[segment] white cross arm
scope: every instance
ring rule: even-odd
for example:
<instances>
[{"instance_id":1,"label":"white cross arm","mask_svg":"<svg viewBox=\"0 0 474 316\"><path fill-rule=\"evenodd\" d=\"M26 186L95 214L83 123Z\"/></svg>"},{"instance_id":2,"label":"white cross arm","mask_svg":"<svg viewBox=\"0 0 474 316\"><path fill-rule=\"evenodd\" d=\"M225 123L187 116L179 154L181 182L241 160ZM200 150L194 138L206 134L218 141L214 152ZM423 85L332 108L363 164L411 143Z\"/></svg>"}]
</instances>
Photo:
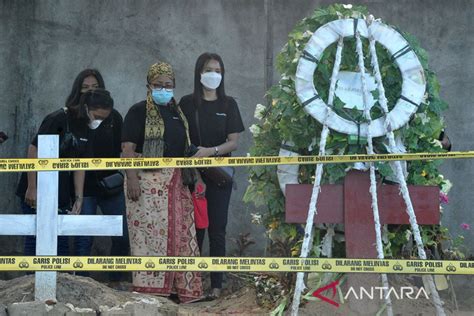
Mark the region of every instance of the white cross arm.
<instances>
[{"instance_id":1,"label":"white cross arm","mask_svg":"<svg viewBox=\"0 0 474 316\"><path fill-rule=\"evenodd\" d=\"M67 236L123 236L122 225L122 216L118 215L60 215L58 218L58 235Z\"/></svg>"},{"instance_id":2,"label":"white cross arm","mask_svg":"<svg viewBox=\"0 0 474 316\"><path fill-rule=\"evenodd\" d=\"M58 215L58 235L63 236L122 236L122 216L102 215ZM0 235L36 235L36 215L0 215Z\"/></svg>"},{"instance_id":3,"label":"white cross arm","mask_svg":"<svg viewBox=\"0 0 474 316\"><path fill-rule=\"evenodd\" d=\"M0 215L0 235L36 235L36 215Z\"/></svg>"}]
</instances>

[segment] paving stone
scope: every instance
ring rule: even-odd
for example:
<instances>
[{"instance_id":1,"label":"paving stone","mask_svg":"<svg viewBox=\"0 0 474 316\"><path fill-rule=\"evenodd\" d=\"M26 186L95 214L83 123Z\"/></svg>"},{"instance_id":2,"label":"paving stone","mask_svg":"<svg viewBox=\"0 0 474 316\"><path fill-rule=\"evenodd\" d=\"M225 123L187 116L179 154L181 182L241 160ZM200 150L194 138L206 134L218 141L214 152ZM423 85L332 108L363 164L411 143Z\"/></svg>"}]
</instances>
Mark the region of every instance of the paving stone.
<instances>
[{"instance_id":1,"label":"paving stone","mask_svg":"<svg viewBox=\"0 0 474 316\"><path fill-rule=\"evenodd\" d=\"M97 316L97 315L96 311L69 311L64 315L67 316Z\"/></svg>"},{"instance_id":2,"label":"paving stone","mask_svg":"<svg viewBox=\"0 0 474 316\"><path fill-rule=\"evenodd\" d=\"M29 316L33 315L38 316L46 316L48 315L47 310L47 305L42 302L26 302L22 303L17 303L9 304L7 308L8 315L11 316Z\"/></svg>"},{"instance_id":3,"label":"paving stone","mask_svg":"<svg viewBox=\"0 0 474 316\"><path fill-rule=\"evenodd\" d=\"M170 316L177 315L178 309L178 305L170 305L164 306L160 303L153 303L149 304L141 302L142 303L135 303L126 305L124 309L131 312L133 316Z\"/></svg>"},{"instance_id":4,"label":"paving stone","mask_svg":"<svg viewBox=\"0 0 474 316\"><path fill-rule=\"evenodd\" d=\"M100 316L133 316L133 312L121 309L119 310L101 311Z\"/></svg>"},{"instance_id":5,"label":"paving stone","mask_svg":"<svg viewBox=\"0 0 474 316\"><path fill-rule=\"evenodd\" d=\"M0 304L0 316L7 316L6 306L2 304Z\"/></svg>"},{"instance_id":6,"label":"paving stone","mask_svg":"<svg viewBox=\"0 0 474 316\"><path fill-rule=\"evenodd\" d=\"M65 316L67 312L71 311L71 309L63 303L57 303L57 304L50 306L53 308L47 312L47 315L50 316Z\"/></svg>"}]
</instances>

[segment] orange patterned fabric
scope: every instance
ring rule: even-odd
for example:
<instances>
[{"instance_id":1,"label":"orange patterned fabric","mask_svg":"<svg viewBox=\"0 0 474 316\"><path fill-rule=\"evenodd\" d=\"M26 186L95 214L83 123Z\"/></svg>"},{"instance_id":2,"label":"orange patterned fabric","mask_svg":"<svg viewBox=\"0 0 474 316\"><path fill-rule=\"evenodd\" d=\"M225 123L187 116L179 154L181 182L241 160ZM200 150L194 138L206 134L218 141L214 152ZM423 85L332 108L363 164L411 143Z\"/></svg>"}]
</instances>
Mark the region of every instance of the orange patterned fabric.
<instances>
[{"instance_id":1,"label":"orange patterned fabric","mask_svg":"<svg viewBox=\"0 0 474 316\"><path fill-rule=\"evenodd\" d=\"M131 248L131 255L136 256L200 256L196 236L196 232L194 220L194 209L191 195L189 189L182 184L180 169L169 169L160 169L146 172L142 171L138 173L141 191L140 197L138 201L127 200L127 217ZM203 291L200 273L196 272L172 272L144 271L142 272L133 272L133 281L134 291L151 294L167 296L173 293L177 294L182 303L191 302L202 298Z\"/></svg>"}]
</instances>

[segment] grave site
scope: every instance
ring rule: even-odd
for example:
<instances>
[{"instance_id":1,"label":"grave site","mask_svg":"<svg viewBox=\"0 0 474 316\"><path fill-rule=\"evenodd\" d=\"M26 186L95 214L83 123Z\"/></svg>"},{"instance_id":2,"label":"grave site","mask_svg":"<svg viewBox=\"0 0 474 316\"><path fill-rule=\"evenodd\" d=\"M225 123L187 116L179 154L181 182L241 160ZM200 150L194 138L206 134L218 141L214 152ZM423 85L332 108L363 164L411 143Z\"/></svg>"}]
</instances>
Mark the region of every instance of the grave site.
<instances>
[{"instance_id":1,"label":"grave site","mask_svg":"<svg viewBox=\"0 0 474 316\"><path fill-rule=\"evenodd\" d=\"M246 131L236 154L220 157L218 147L212 157L60 158L62 144L59 135L37 135L37 158L27 159L14 147L27 144L35 129L29 126L29 135L14 136L18 126L0 133L0 173L5 186L12 186L20 172L34 172L37 185L35 212L27 215L9 208L19 206L8 199L0 213L0 294L0 315L389 315L473 315L474 309L472 227L474 216L469 207L472 184L470 173L474 156L468 136L471 116L469 107L455 108L468 98L469 91L449 86L458 95L452 100L442 93L445 79L438 76L440 54L425 47L413 32L429 24L422 11L446 14L429 27L443 30L431 36L445 36L453 26L446 21L474 8L470 1L455 0L451 6L432 1L390 3L383 1L356 1L352 5L325 1L294 1L288 10L282 1L261 0L261 4L232 0L226 5L216 0L186 5L185 0L170 4L160 0L154 10L181 17L189 11L196 12L230 32L229 24L214 18L212 12L230 14L236 5L263 19L265 41L258 39L263 77L244 72L244 66L225 79L227 83L245 78L261 82L261 94L251 91L239 102ZM232 167L238 172L231 175L234 191L230 206L226 256L211 255L208 245L201 249L201 256L118 256L111 253L111 237L128 236L130 225L135 225L130 215L88 215L62 212L57 200L60 195L60 173L82 170L119 170L127 180L127 170L197 169ZM162 272L183 273L183 283L191 282L191 273L199 272L204 293L196 302L180 303L176 287L170 296L135 291L131 273L140 271L152 276ZM34 1L36 6L21 26L28 30L36 25L68 32L73 22L43 13L48 9L74 13L84 9L65 0L57 10L49 4ZM176 45L150 51L164 59L187 54L193 44L208 40L207 23L190 20L205 25L194 34L181 30L179 40L166 33L159 35ZM63 237L75 249L72 239L80 236L94 237L91 256L67 256L58 252ZM110 17L125 16L128 20L149 15L142 1L125 1L129 7L118 13L102 13L112 7L105 1L93 10ZM7 17L8 13L20 15L27 3L0 1L2 23L13 29L17 24ZM204 295L213 289L210 273L225 272L223 287L217 296ZM469 18L463 35L457 28L455 33L472 53L472 22ZM23 254L24 236L35 236L35 257ZM468 81L472 67L456 68L456 80ZM415 7L421 17L416 23L399 17ZM272 24L297 12L293 23L285 28ZM100 68L119 74L106 53ZM213 43L212 50L222 49L230 58L241 45L231 48ZM38 41L70 41L53 32ZM120 97L124 97L118 78L110 83ZM252 31L239 36L252 44ZM146 39L129 30L124 33L136 35L141 46ZM119 282L113 281L113 273L127 276ZM246 94L245 84L232 92ZM192 64L175 68L191 72ZM273 49L282 29L281 45ZM232 23L247 30L245 21ZM176 76L191 88L192 81ZM242 61L227 68L238 68ZM183 25L193 26L183 18ZM30 81L40 80L32 75Z\"/></svg>"}]
</instances>

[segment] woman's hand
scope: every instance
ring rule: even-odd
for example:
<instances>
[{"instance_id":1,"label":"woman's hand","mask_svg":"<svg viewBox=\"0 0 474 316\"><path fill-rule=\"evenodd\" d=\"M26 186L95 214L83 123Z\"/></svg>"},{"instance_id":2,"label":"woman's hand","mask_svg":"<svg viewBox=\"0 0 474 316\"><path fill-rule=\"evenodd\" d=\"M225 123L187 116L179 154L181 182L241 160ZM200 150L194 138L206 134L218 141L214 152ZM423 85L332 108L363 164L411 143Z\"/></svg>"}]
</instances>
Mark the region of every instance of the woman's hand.
<instances>
[{"instance_id":1,"label":"woman's hand","mask_svg":"<svg viewBox=\"0 0 474 316\"><path fill-rule=\"evenodd\" d=\"M85 171L83 170L76 170L73 175L74 183L75 197L75 201L71 211L69 214L75 215L79 215L82 211L83 197L85 178Z\"/></svg>"},{"instance_id":2,"label":"woman's hand","mask_svg":"<svg viewBox=\"0 0 474 316\"><path fill-rule=\"evenodd\" d=\"M74 204L70 213L72 215L79 215L81 213L83 201L83 197L77 196L79 197L76 197Z\"/></svg>"},{"instance_id":3,"label":"woman's hand","mask_svg":"<svg viewBox=\"0 0 474 316\"><path fill-rule=\"evenodd\" d=\"M138 201L139 198L141 194L140 186L138 177L137 176L127 177L127 197L133 201Z\"/></svg>"},{"instance_id":4,"label":"woman's hand","mask_svg":"<svg viewBox=\"0 0 474 316\"><path fill-rule=\"evenodd\" d=\"M137 170L129 169L125 170L127 178L127 196L129 200L136 201L139 199L141 193ZM135 152L136 148L136 144L131 142L122 142L122 152L121 157L126 158L136 158L142 155Z\"/></svg>"},{"instance_id":5,"label":"woman's hand","mask_svg":"<svg viewBox=\"0 0 474 316\"><path fill-rule=\"evenodd\" d=\"M206 185L201 178L198 178L194 186L194 194L199 198L205 197L206 187Z\"/></svg>"},{"instance_id":6,"label":"woman's hand","mask_svg":"<svg viewBox=\"0 0 474 316\"><path fill-rule=\"evenodd\" d=\"M32 208L36 208L37 190L37 188L36 187L28 186L25 195L25 203Z\"/></svg>"},{"instance_id":7,"label":"woman's hand","mask_svg":"<svg viewBox=\"0 0 474 316\"><path fill-rule=\"evenodd\" d=\"M191 157L198 158L203 157L207 157L214 156L215 152L215 150L214 148L210 148L199 146L198 147L199 150Z\"/></svg>"}]
</instances>

